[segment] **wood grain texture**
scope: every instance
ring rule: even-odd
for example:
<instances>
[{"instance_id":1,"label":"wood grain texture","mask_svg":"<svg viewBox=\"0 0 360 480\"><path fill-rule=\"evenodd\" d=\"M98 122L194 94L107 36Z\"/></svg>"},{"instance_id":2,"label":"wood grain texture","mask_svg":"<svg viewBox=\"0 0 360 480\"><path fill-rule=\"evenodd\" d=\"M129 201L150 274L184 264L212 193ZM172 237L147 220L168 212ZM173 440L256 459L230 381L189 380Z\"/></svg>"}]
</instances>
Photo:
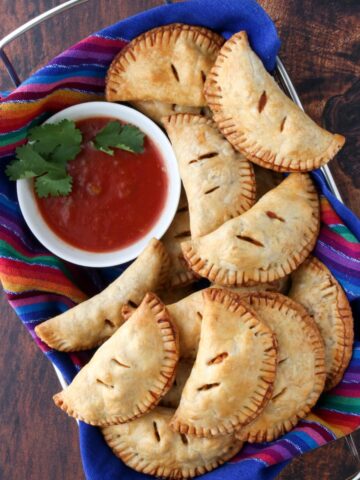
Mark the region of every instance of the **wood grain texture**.
<instances>
[{"instance_id":1,"label":"wood grain texture","mask_svg":"<svg viewBox=\"0 0 360 480\"><path fill-rule=\"evenodd\" d=\"M342 438L339 442L331 442L325 446L320 450L315 450L299 457L290 462L278 476L276 480L350 480L354 474L360 471L360 460L353 454L349 444L346 440L346 438ZM352 435L355 444L359 449L360 445L360 431L356 431Z\"/></svg>"},{"instance_id":2,"label":"wood grain texture","mask_svg":"<svg viewBox=\"0 0 360 480\"><path fill-rule=\"evenodd\" d=\"M0 479L7 480L13 479L46 480L51 478L57 480L71 478L84 479L81 464L76 423L60 415L51 399L53 393L59 391L59 384L53 368L31 339L25 328L16 317L2 294L0 301L0 310L1 314L0 329L1 346L0 351L0 415L1 419L0 426L1 445L0 452Z\"/></svg>"},{"instance_id":3,"label":"wood grain texture","mask_svg":"<svg viewBox=\"0 0 360 480\"><path fill-rule=\"evenodd\" d=\"M276 22L283 43L281 55L308 113L317 121L347 136L347 145L331 166L346 203L360 215L360 88L359 75L360 63L359 24L360 2L354 0L259 0ZM36 347L2 295L0 301L0 380L2 387L0 394L0 436L3 446L0 450L0 479L29 480L84 479L80 458L76 423L54 407L50 396L60 388L51 366ZM134 13L161 3L153 0L89 0L88 4L80 6L70 14L68 12L27 34L6 49L22 78L43 65L55 55L90 33ZM316 479L343 480L358 468L345 441L328 446L319 459L305 456L291 462L281 474L278 480L311 480ZM62 3L57 0L1 0L0 5L0 38L40 12ZM0 65L0 90L12 87ZM360 433L353 435L360 448Z\"/></svg>"}]
</instances>

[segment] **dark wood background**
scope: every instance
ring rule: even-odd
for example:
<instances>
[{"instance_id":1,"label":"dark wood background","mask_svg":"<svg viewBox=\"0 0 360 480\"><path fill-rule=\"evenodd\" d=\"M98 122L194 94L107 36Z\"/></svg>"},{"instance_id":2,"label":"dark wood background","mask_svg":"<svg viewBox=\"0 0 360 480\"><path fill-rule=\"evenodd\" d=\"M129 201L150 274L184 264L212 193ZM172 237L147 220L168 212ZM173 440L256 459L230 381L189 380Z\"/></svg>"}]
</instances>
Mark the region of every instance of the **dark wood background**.
<instances>
[{"instance_id":1,"label":"dark wood background","mask_svg":"<svg viewBox=\"0 0 360 480\"><path fill-rule=\"evenodd\" d=\"M318 122L347 137L346 146L331 164L331 168L346 204L360 216L360 2L356 0L263 0L259 1L275 21L283 43L280 54L308 113ZM59 390L59 383L51 366L39 351L7 303L2 293L0 300L0 480L51 480L84 479L80 458L76 423L54 407L51 396ZM23 80L30 73L67 47L94 31L127 16L162 3L154 0L89 0L89 2L46 23L13 42L6 50ZM344 480L359 467L345 439L341 443L330 444L320 459L306 455L292 462L278 478L282 480ZM0 38L36 15L59 4L60 0L1 0L0 5ZM2 65L0 71L0 90L12 88ZM360 448L360 433L355 433L353 437Z\"/></svg>"}]
</instances>

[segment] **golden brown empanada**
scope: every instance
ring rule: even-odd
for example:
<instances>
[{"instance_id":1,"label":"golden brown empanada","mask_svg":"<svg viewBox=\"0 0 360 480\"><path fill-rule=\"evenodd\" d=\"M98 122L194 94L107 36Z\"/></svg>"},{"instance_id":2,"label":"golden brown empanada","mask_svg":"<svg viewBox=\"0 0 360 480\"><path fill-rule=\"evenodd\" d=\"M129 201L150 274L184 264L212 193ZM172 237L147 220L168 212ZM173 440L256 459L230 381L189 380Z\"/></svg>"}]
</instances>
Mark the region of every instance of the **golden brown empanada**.
<instances>
[{"instance_id":1,"label":"golden brown empanada","mask_svg":"<svg viewBox=\"0 0 360 480\"><path fill-rule=\"evenodd\" d=\"M201 475L214 469L234 456L242 447L243 443L231 435L208 439L202 439L173 432L168 425L173 413L172 409L158 407L150 413L130 423L103 428L102 432L106 441L115 454L130 467L139 472L163 478L176 479L184 479Z\"/></svg>"},{"instance_id":2,"label":"golden brown empanada","mask_svg":"<svg viewBox=\"0 0 360 480\"><path fill-rule=\"evenodd\" d=\"M180 351L180 356L183 358L195 358L198 350L201 328L203 303L202 292L198 291L178 302L167 306L171 318L179 333Z\"/></svg>"},{"instance_id":3,"label":"golden brown empanada","mask_svg":"<svg viewBox=\"0 0 360 480\"><path fill-rule=\"evenodd\" d=\"M292 299L302 304L314 319L322 335L325 345L325 364L327 376L326 383L326 390L331 389L341 380L350 360L352 353L353 335L353 320L351 308L345 294L337 281L324 264L314 257L310 257L292 274L292 286L289 295Z\"/></svg>"},{"instance_id":4,"label":"golden brown empanada","mask_svg":"<svg viewBox=\"0 0 360 480\"><path fill-rule=\"evenodd\" d=\"M194 360L190 359L181 359L178 364L176 370L175 378L172 387L162 399L160 405L167 407L173 408L177 408L180 402L181 397L183 389L189 377L194 364Z\"/></svg>"},{"instance_id":5,"label":"golden brown empanada","mask_svg":"<svg viewBox=\"0 0 360 480\"><path fill-rule=\"evenodd\" d=\"M182 244L184 255L192 269L198 274L218 284L225 285L240 285L255 282L261 283L274 281L290 273L308 256L315 244L319 229L319 200L314 184L308 174L295 173L288 176L280 185L263 196L251 209L239 216L227 222L213 232L203 237L193 239Z\"/></svg>"},{"instance_id":6,"label":"golden brown empanada","mask_svg":"<svg viewBox=\"0 0 360 480\"><path fill-rule=\"evenodd\" d=\"M153 120L160 125L162 125L162 118L175 113L185 113L202 114L208 117L212 117L212 111L207 107L196 107L186 106L175 104L165 103L155 100L150 100L148 101L139 101L131 102L131 105L144 114Z\"/></svg>"},{"instance_id":7,"label":"golden brown empanada","mask_svg":"<svg viewBox=\"0 0 360 480\"><path fill-rule=\"evenodd\" d=\"M105 96L108 101L149 101L156 100L171 104L175 103L186 106L199 107L206 105L203 89L206 78L224 41L221 36L205 28L181 24L173 24L159 27L146 32L132 40L114 59L107 73Z\"/></svg>"},{"instance_id":8,"label":"golden brown empanada","mask_svg":"<svg viewBox=\"0 0 360 480\"><path fill-rule=\"evenodd\" d=\"M181 114L176 114L163 119L163 123L172 143L179 164L180 172L189 205L191 236L195 238L211 232L228 220L239 215L250 208L255 202L255 179L251 163L235 150L221 134L212 120L199 115Z\"/></svg>"},{"instance_id":9,"label":"golden brown empanada","mask_svg":"<svg viewBox=\"0 0 360 480\"><path fill-rule=\"evenodd\" d=\"M198 291L181 300L166 307L179 334L180 357L190 359L196 357L200 337L202 314L204 306L203 303L202 291ZM122 310L122 313L125 319L128 319L136 310L129 305L125 305Z\"/></svg>"},{"instance_id":10,"label":"golden brown empanada","mask_svg":"<svg viewBox=\"0 0 360 480\"><path fill-rule=\"evenodd\" d=\"M127 268L125 272L102 292L65 312L36 326L35 332L40 339L52 348L62 351L74 351L90 349L99 345L112 335L124 321L121 312L122 305L129 303L135 306L139 305L146 292L158 289L166 280L169 267L169 258L163 244L156 239L152 239L149 244L137 259Z\"/></svg>"},{"instance_id":11,"label":"golden brown empanada","mask_svg":"<svg viewBox=\"0 0 360 480\"><path fill-rule=\"evenodd\" d=\"M272 398L257 418L236 433L239 438L251 442L257 442L272 441L293 428L301 418L304 418L317 401L323 390L325 381L324 345L316 324L301 305L278 293L266 292L258 292L242 296L243 301L247 302L254 310L260 319L270 327L276 335L278 346L278 363Z\"/></svg>"},{"instance_id":12,"label":"golden brown empanada","mask_svg":"<svg viewBox=\"0 0 360 480\"><path fill-rule=\"evenodd\" d=\"M162 239L162 241L169 255L170 259L169 275L167 283L170 288L186 285L195 281L198 277L189 267L183 255L181 247L182 242L191 238L189 215L189 209L185 193L186 192L182 191L177 211L171 225Z\"/></svg>"},{"instance_id":13,"label":"golden brown empanada","mask_svg":"<svg viewBox=\"0 0 360 480\"><path fill-rule=\"evenodd\" d=\"M183 390L179 406L170 424L174 431L203 437L222 435L231 433L253 420L263 409L271 397L275 377L277 357L275 337L269 328L257 318L253 311L240 301L238 296L225 290L209 289L204 292L205 305L198 352L194 366Z\"/></svg>"},{"instance_id":14,"label":"golden brown empanada","mask_svg":"<svg viewBox=\"0 0 360 480\"><path fill-rule=\"evenodd\" d=\"M290 277L288 275L284 277L274 281L273 282L257 283L247 286L225 287L230 291L237 294L244 294L254 292L266 291L275 292L286 294L288 290L290 282ZM222 286L214 284L210 288L222 288Z\"/></svg>"},{"instance_id":15,"label":"golden brown empanada","mask_svg":"<svg viewBox=\"0 0 360 480\"><path fill-rule=\"evenodd\" d=\"M286 96L272 77L265 69L261 61L250 47L246 32L242 31L231 37L223 46L206 82L205 95L219 128L233 145L250 160L264 167L279 171L308 171L319 167L331 160L343 145L345 140L343 136L331 133L321 128Z\"/></svg>"},{"instance_id":16,"label":"golden brown empanada","mask_svg":"<svg viewBox=\"0 0 360 480\"><path fill-rule=\"evenodd\" d=\"M179 355L177 334L166 308L154 294L148 293L135 313L96 352L88 364L83 367L68 387L54 396L55 403L69 415L92 425L103 426L131 421L153 408L167 392L172 384Z\"/></svg>"}]
</instances>

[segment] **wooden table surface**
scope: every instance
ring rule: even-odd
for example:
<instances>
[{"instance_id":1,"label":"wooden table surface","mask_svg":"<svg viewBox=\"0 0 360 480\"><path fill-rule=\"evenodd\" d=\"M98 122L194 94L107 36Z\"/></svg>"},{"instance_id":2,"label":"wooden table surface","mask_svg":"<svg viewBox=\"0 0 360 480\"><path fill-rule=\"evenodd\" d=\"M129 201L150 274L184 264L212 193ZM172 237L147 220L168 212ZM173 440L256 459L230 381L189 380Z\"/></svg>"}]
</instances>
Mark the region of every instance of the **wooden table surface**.
<instances>
[{"instance_id":1,"label":"wooden table surface","mask_svg":"<svg viewBox=\"0 0 360 480\"><path fill-rule=\"evenodd\" d=\"M356 0L260 0L262 4L275 21L283 43L280 53L308 113L317 121L348 138L346 146L331 164L331 168L346 204L360 216L360 71L359 26L360 2ZM84 478L80 458L76 423L54 407L51 396L59 390L59 383L51 366L39 351L1 294L0 303L0 439L0 479L13 480L79 480ZM16 40L6 50L23 78L70 45L94 31L127 16L160 3L152 0L89 0L88 4L77 7L77 12L66 13ZM307 480L314 479L343 480L356 471L357 465L344 438L343 442L330 445L321 458L312 459L305 455L289 464L281 474L278 480ZM0 5L0 38L39 13L59 4L60 0L1 0ZM0 90L12 88L4 70L0 66ZM354 434L355 441L360 448L360 434Z\"/></svg>"}]
</instances>

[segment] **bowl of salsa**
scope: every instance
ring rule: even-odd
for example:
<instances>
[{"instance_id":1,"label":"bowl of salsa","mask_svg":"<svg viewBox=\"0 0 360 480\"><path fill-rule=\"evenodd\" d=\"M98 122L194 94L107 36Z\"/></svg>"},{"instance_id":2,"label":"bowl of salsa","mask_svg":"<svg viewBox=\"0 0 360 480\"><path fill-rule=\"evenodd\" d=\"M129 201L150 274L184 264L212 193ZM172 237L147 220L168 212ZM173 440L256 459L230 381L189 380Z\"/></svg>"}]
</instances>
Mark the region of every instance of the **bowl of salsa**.
<instances>
[{"instance_id":1,"label":"bowl of salsa","mask_svg":"<svg viewBox=\"0 0 360 480\"><path fill-rule=\"evenodd\" d=\"M117 265L135 259L145 247L151 238L161 238L168 228L175 214L180 197L181 183L177 162L169 140L160 128L150 119L134 109L123 105L105 102L89 102L67 108L49 118L44 124L57 124L64 120L75 122L76 130L81 132L81 144L75 157L67 163L66 169L71 178L71 192L65 195L51 196L38 196L33 179L17 180L17 191L20 207L28 226L41 243L54 254L70 262L84 266L101 267ZM130 151L127 145L110 149L106 147L112 127L125 130L136 127L142 139L141 151ZM100 131L104 146L95 148Z\"/></svg>"}]
</instances>

